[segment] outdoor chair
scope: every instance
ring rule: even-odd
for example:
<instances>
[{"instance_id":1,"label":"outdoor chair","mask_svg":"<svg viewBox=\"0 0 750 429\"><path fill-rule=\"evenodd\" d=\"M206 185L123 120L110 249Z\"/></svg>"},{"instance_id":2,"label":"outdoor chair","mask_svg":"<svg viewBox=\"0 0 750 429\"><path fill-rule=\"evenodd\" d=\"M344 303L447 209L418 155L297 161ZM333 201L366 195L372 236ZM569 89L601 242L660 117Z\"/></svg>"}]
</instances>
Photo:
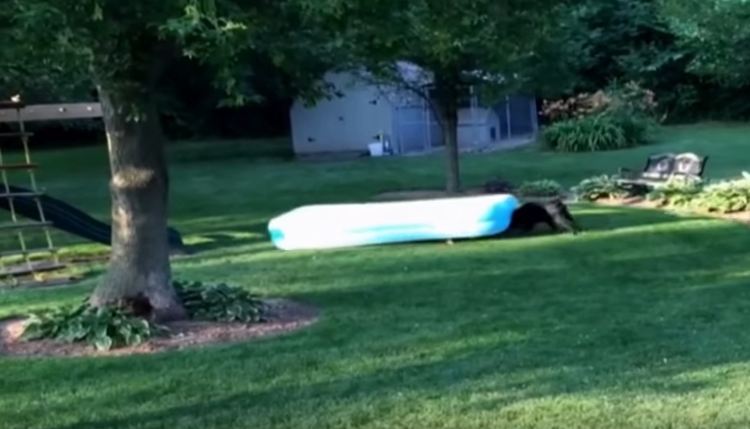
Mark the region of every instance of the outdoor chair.
<instances>
[{"instance_id":1,"label":"outdoor chair","mask_svg":"<svg viewBox=\"0 0 750 429\"><path fill-rule=\"evenodd\" d=\"M618 184L630 188L636 193L646 193L651 190L666 185L669 181L677 179L688 181L701 181L709 157L700 157L693 153L687 153L677 154L668 153L649 156L643 171L638 172L625 168L620 168Z\"/></svg>"}]
</instances>

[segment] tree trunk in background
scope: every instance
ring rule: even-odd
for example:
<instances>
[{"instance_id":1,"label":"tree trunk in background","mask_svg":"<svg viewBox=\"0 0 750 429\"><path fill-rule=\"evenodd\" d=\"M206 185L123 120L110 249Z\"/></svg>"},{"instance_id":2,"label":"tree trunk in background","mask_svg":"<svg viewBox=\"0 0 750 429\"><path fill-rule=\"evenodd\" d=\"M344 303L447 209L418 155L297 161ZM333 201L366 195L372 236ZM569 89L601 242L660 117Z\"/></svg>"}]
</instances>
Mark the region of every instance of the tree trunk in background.
<instances>
[{"instance_id":1,"label":"tree trunk in background","mask_svg":"<svg viewBox=\"0 0 750 429\"><path fill-rule=\"evenodd\" d=\"M460 167L458 141L458 111L460 76L458 73L438 73L435 73L435 97L434 101L441 126L445 148L446 164L446 192L450 194L455 194L461 192Z\"/></svg>"},{"instance_id":2,"label":"tree trunk in background","mask_svg":"<svg viewBox=\"0 0 750 429\"><path fill-rule=\"evenodd\" d=\"M458 135L457 131L458 125L458 113L456 107L445 109L442 115L441 126L445 145L446 165L446 192L450 194L455 194L461 192L460 167L458 145Z\"/></svg>"},{"instance_id":3,"label":"tree trunk in background","mask_svg":"<svg viewBox=\"0 0 750 429\"><path fill-rule=\"evenodd\" d=\"M186 318L186 313L172 285L167 234L168 176L164 151L164 140L156 108L147 91L134 95L105 87L99 89L107 135L111 174L112 222L112 252L108 269L89 301L95 306L120 305L146 306L153 318L162 321ZM136 111L130 106L137 106Z\"/></svg>"}]
</instances>

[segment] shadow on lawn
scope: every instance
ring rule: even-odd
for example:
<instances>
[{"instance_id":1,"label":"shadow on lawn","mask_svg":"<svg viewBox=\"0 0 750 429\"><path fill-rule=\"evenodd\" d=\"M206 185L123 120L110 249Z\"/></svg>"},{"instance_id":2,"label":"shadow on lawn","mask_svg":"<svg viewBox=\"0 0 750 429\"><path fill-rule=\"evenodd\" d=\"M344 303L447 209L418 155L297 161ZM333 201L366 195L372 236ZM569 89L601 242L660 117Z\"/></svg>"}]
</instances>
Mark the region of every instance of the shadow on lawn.
<instances>
[{"instance_id":1,"label":"shadow on lawn","mask_svg":"<svg viewBox=\"0 0 750 429\"><path fill-rule=\"evenodd\" d=\"M189 250L194 253L234 248L246 246L263 242L268 240L267 225L267 221L252 221L246 222L235 217L229 217L225 219L219 219L208 222L198 222L199 227L195 228L202 232L192 235L191 238L198 238L200 242L189 246Z\"/></svg>"},{"instance_id":2,"label":"shadow on lawn","mask_svg":"<svg viewBox=\"0 0 750 429\"><path fill-rule=\"evenodd\" d=\"M488 263L486 277L475 271L471 280L450 274L450 267L442 259L432 281L378 283L347 291L333 290L302 296L309 301L326 303L329 315L379 312L392 315L393 334L367 338L368 327L360 325L359 345L375 351L431 342L449 344L517 331L524 340L508 344L499 343L461 349L455 357L445 356L439 362L393 370L374 374L378 385L441 390L490 376L499 380L493 388L511 392L522 386L521 396L499 401L492 406L506 405L520 399L614 387L674 393L709 387L709 382L677 381L674 376L687 372L750 359L750 350L737 346L750 339L744 331L736 329L750 322L750 315L745 309L750 293L742 280L726 280L728 272L745 272L748 259L745 255L721 256L719 243L730 241L739 234L750 234L742 227L725 224L702 231L691 230L689 237L664 253L647 249L663 238L646 233L618 237L615 247L607 240L581 242L567 241L554 250L533 252L518 259L531 262L505 270L503 281ZM642 258L619 261L610 267L609 258L616 247L644 250ZM571 261L569 265L556 265L557 259L589 252L596 261ZM411 270L427 269L429 260L409 262ZM716 257L695 258L695 246ZM605 275L589 276L598 265ZM547 281L539 283L540 269ZM414 385L398 383L412 378ZM415 334L413 326L425 327ZM452 331L452 335L435 335ZM427 372L427 377L415 376Z\"/></svg>"},{"instance_id":3,"label":"shadow on lawn","mask_svg":"<svg viewBox=\"0 0 750 429\"><path fill-rule=\"evenodd\" d=\"M744 279L731 273L747 273L748 259L741 235L750 233L745 227L719 222L664 234L634 227L674 221L676 227L686 219L656 212L627 210L620 218L618 213L585 214L580 219L596 229L614 226L625 229L614 238L607 236L551 241L542 246L525 246L516 239L511 247L501 240L468 255L417 252L408 259L409 273L403 274L403 258L388 258L386 249L370 250L383 253L374 267L355 262L339 264L329 276L355 278L353 287L298 293L297 298L322 306L324 313L321 323L305 333L271 341L206 350L202 355L174 354L140 360L139 370L144 378L166 377L179 385L181 403L152 411L135 411L124 418L103 417L66 426L70 428L159 427L192 418L196 426L233 426L240 414L247 425L262 414L266 425L290 426L326 400L349 402L353 412L375 402L395 407L401 401L430 398L464 397L463 413L500 409L530 399L603 391L644 392L671 395L709 388L724 381L720 375L704 379L682 378L684 374L750 360L747 304L750 295ZM225 386L170 371L216 358L237 364L227 373ZM132 375L132 362L111 360L103 363L114 377ZM315 415L320 426L342 424L341 415ZM356 428L383 416L376 411L351 422ZM146 389L138 400L159 400L158 393ZM108 397L96 399L114 404L121 398L116 390ZM236 377L243 377L248 383L231 384ZM629 257L611 260L623 251ZM281 374L292 375L278 382Z\"/></svg>"},{"instance_id":4,"label":"shadow on lawn","mask_svg":"<svg viewBox=\"0 0 750 429\"><path fill-rule=\"evenodd\" d=\"M202 241L201 243L190 245L188 249L193 254L209 251L220 250L246 246L262 242L264 237L252 236L237 236L236 234L216 233L211 233L209 234L202 234L198 236Z\"/></svg>"}]
</instances>

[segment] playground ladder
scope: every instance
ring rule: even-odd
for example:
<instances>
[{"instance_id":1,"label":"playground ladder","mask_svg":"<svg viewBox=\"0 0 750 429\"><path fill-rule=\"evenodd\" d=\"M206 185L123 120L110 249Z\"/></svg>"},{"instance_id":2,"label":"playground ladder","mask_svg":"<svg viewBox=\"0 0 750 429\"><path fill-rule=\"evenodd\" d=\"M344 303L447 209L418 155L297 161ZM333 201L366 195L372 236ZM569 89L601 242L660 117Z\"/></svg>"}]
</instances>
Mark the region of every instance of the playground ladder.
<instances>
[{"instance_id":1,"label":"playground ladder","mask_svg":"<svg viewBox=\"0 0 750 429\"><path fill-rule=\"evenodd\" d=\"M26 130L22 111L25 106L22 102L0 102L0 110L10 110L15 112L17 131L0 133L0 199L6 199L11 218L10 222L0 223L0 232L9 232L11 236L15 235L18 241L19 249L0 253L0 282L14 287L23 286L43 286L61 283L59 280L45 281L41 273L57 270L65 266L60 261L58 251L54 246L50 229L52 224L46 220L41 200L43 193L38 190L35 171L39 167L31 161L29 146L29 138L33 135ZM39 221L31 221L20 219L16 210L15 199L24 197L34 199L39 215ZM6 163L3 151L3 141L20 138L23 150L23 160L19 163ZM30 183L30 192L12 192L9 181L9 175L10 171L25 172ZM34 230L41 230L46 243L43 247L35 248L29 247L27 234ZM20 256L23 263L8 265L6 258ZM32 259L32 255L38 255L43 257Z\"/></svg>"}]
</instances>

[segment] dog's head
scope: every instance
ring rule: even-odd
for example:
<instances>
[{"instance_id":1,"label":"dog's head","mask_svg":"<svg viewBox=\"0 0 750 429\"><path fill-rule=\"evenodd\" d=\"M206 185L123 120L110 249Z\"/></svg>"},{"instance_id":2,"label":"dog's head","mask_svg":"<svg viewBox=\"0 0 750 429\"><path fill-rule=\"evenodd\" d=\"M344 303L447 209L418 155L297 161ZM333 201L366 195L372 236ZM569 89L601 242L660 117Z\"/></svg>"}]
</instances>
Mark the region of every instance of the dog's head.
<instances>
[{"instance_id":1,"label":"dog's head","mask_svg":"<svg viewBox=\"0 0 750 429\"><path fill-rule=\"evenodd\" d=\"M556 213L564 213L568 211L567 207L559 197L555 199L550 201L544 204L545 209L551 214Z\"/></svg>"},{"instance_id":2,"label":"dog's head","mask_svg":"<svg viewBox=\"0 0 750 429\"><path fill-rule=\"evenodd\" d=\"M558 198L546 204L545 208L554 219L557 224L575 234L577 234L581 229L576 222L570 213L567 206L563 202L562 200Z\"/></svg>"}]
</instances>

